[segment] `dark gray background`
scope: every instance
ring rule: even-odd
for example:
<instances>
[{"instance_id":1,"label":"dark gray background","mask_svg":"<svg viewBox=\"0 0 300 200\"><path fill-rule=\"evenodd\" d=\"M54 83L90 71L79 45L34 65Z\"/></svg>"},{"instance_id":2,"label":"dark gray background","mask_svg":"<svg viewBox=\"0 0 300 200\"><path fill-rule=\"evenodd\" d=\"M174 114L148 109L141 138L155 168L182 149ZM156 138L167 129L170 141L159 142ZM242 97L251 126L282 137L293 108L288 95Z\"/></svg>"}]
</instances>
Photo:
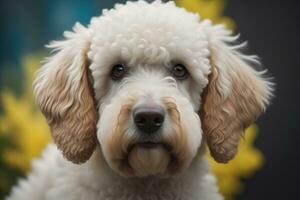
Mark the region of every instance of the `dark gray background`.
<instances>
[{"instance_id":1,"label":"dark gray background","mask_svg":"<svg viewBox=\"0 0 300 200\"><path fill-rule=\"evenodd\" d=\"M276 85L275 97L271 106L258 122L260 128L260 132L255 145L264 152L265 158L265 164L263 168L256 173L254 177L245 181L246 186L243 194L239 196L239 200L293 199L297 199L299 184L299 172L300 166L299 162L300 134L300 119L299 115L300 91L300 80L299 82L300 65L299 52L300 54L299 4L295 1L288 1L244 0L230 0L225 13L229 16L233 18L237 25L237 31L241 33L241 38L248 41L250 52L260 56L264 66L269 69L269 72L274 78Z\"/></svg>"}]
</instances>

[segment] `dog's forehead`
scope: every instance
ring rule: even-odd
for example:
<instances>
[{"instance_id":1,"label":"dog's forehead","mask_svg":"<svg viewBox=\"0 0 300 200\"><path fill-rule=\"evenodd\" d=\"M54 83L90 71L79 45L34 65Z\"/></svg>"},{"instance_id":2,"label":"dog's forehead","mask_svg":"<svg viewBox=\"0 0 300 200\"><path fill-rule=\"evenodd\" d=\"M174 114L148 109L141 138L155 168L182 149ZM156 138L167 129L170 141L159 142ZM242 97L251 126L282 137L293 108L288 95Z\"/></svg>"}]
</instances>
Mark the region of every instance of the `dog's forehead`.
<instances>
[{"instance_id":1,"label":"dog's forehead","mask_svg":"<svg viewBox=\"0 0 300 200\"><path fill-rule=\"evenodd\" d=\"M188 12L182 8L177 7L173 2L165 3L155 2L151 4L141 1L137 2L129 2L123 5L120 4L116 5L114 9L108 10L104 10L100 17L92 19L91 23L91 27L93 30L95 35L99 35L103 34L108 36L110 40L116 40L117 37L123 37L128 40L135 38L140 38L152 43L161 45L170 41L175 38L187 40L189 38L192 40L196 40L204 36L199 25L199 15Z\"/></svg>"},{"instance_id":2,"label":"dog's forehead","mask_svg":"<svg viewBox=\"0 0 300 200\"><path fill-rule=\"evenodd\" d=\"M162 3L157 1L150 4L146 2L142 1L136 2L128 2L125 4L117 4L114 8L110 10L104 9L102 14L100 17L92 19L91 26L96 27L93 29L100 31L101 27L105 28L106 34L109 29L112 30L118 30L124 33L129 33L133 31L137 34L142 33L148 31L153 31L153 32L161 30L170 31L174 34L177 32L181 34L185 33L186 34L193 35L199 28L199 22L200 20L198 15L193 13L188 12L182 8L177 7L173 2L166 3ZM192 31L185 31L187 30L194 30Z\"/></svg>"},{"instance_id":3,"label":"dog's forehead","mask_svg":"<svg viewBox=\"0 0 300 200\"><path fill-rule=\"evenodd\" d=\"M129 2L123 5L116 5L114 9L108 10L104 10L102 16L92 19L90 27L93 37L91 44L91 51L89 55L90 59L95 60L98 56L103 60L103 55L105 55L106 63L116 62L116 60L124 60L129 62L142 60L146 62L157 63L173 61L181 61L190 66L203 66L204 73L208 72L208 46L207 37L199 22L199 16L188 12L181 8L176 7L174 3L163 3L156 1L150 4L141 0L137 2Z\"/></svg>"}]
</instances>

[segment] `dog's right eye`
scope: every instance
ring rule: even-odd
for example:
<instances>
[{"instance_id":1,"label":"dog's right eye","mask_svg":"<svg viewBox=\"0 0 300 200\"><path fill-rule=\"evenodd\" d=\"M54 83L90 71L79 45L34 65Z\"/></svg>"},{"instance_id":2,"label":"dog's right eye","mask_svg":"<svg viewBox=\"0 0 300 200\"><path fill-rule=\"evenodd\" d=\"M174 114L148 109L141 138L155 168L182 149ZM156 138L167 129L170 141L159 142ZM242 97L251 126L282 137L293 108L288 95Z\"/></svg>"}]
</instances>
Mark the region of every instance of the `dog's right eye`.
<instances>
[{"instance_id":1,"label":"dog's right eye","mask_svg":"<svg viewBox=\"0 0 300 200\"><path fill-rule=\"evenodd\" d=\"M178 64L174 65L174 66L171 72L173 76L177 79L182 80L186 79L188 76L188 71L184 65L182 64Z\"/></svg>"},{"instance_id":2,"label":"dog's right eye","mask_svg":"<svg viewBox=\"0 0 300 200\"><path fill-rule=\"evenodd\" d=\"M123 78L125 76L126 72L126 67L122 64L117 64L113 66L111 73L111 78L114 80L119 80Z\"/></svg>"}]
</instances>

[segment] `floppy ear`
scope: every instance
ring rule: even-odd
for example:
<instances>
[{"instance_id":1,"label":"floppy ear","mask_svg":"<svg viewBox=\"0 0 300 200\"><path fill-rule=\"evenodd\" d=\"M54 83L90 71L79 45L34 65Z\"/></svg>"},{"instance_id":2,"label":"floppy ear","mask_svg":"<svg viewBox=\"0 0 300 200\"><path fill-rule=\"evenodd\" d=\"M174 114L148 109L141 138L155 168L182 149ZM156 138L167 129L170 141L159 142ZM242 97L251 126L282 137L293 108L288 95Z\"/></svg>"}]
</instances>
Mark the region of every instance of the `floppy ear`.
<instances>
[{"instance_id":1,"label":"floppy ear","mask_svg":"<svg viewBox=\"0 0 300 200\"><path fill-rule=\"evenodd\" d=\"M240 138L243 134L245 129L265 110L271 96L272 90L272 83L263 77L264 72L259 72L252 68L250 64L258 63L255 56L247 56L242 54L238 50L246 45L245 43L235 46L229 46L233 42L239 37L234 37L230 36L230 31L226 30L223 25L211 26L208 33L209 41L210 55L211 73L209 77L209 82L203 93L201 114L203 130L212 155L216 161L225 163L232 159L237 152L238 143Z\"/></svg>"},{"instance_id":2,"label":"floppy ear","mask_svg":"<svg viewBox=\"0 0 300 200\"><path fill-rule=\"evenodd\" d=\"M90 34L88 29L77 23L74 27L72 32L64 32L65 40L54 42L48 46L53 49L54 55L48 58L38 73L33 85L37 104L39 105L49 124L54 141L67 159L75 163L81 163L86 161L92 154L96 145L96 123L98 118L94 103L92 86L88 79L88 66L87 53L90 43Z\"/></svg>"}]
</instances>

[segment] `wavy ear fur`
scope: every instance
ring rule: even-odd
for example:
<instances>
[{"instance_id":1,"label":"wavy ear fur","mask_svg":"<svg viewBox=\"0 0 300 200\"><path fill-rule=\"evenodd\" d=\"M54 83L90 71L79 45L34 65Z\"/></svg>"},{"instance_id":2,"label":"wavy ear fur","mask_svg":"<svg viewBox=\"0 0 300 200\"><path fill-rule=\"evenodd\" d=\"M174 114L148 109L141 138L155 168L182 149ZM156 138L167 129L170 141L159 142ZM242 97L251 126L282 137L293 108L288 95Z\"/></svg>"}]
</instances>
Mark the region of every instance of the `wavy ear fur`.
<instances>
[{"instance_id":1,"label":"wavy ear fur","mask_svg":"<svg viewBox=\"0 0 300 200\"><path fill-rule=\"evenodd\" d=\"M234 37L230 36L230 32L220 25L210 26L208 34L210 52L211 72L209 79L209 83L203 93L202 99L203 99L201 114L203 130L212 155L216 161L225 163L232 159L237 152L238 143L240 138L243 134L245 129L264 111L269 102L269 100L272 95L272 83L263 77L264 72L259 72L253 69L250 63L259 63L255 56L247 56L242 54L238 50L246 45L246 43L236 46L232 46L229 44L236 41L238 37Z\"/></svg>"},{"instance_id":2,"label":"wavy ear fur","mask_svg":"<svg viewBox=\"0 0 300 200\"><path fill-rule=\"evenodd\" d=\"M96 145L96 124L98 117L94 104L92 87L88 79L88 68L87 53L90 43L90 34L88 29L77 23L74 27L72 32L64 32L66 40L54 42L48 46L53 49L54 55L48 58L38 73L33 85L37 104L39 105L49 124L54 141L67 159L75 163L81 163L86 161L92 154Z\"/></svg>"}]
</instances>

